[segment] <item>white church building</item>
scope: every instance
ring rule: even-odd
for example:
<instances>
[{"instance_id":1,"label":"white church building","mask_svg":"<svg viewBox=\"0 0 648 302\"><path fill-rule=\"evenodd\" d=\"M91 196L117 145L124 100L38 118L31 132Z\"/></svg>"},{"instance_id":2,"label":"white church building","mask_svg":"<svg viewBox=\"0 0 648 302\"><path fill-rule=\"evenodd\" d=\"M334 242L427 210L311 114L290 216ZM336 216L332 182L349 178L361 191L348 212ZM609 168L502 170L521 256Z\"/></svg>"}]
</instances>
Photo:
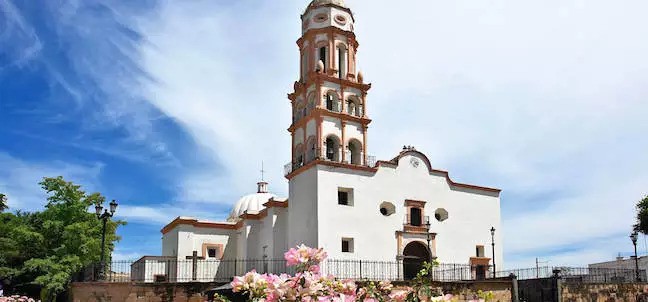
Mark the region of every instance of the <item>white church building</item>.
<instances>
[{"instance_id":1,"label":"white church building","mask_svg":"<svg viewBox=\"0 0 648 302\"><path fill-rule=\"evenodd\" d=\"M313 0L302 15L302 35L298 40L301 73L288 97L292 106L293 116L289 129L292 140L291 161L285 168L285 176L289 182L289 194L287 198L270 193L266 182L258 182L256 193L242 197L235 205L226 221L206 221L189 217L178 217L162 229L162 257L142 257L131 267L133 279L150 282L157 278L189 281L197 276L201 280L243 273L251 267L263 272L282 269L273 264L274 259L283 259L283 253L289 248L302 243L312 247L323 247L331 259L342 261L377 261L395 264L398 278L409 278L413 272L407 265L434 258L440 262L470 264L474 274L486 275L495 259L498 267L502 267L503 259L500 220L500 189L454 182L446 171L435 168L424 154L411 147L405 146L390 160L378 160L368 155L369 123L367 96L371 87L356 68L356 53L359 45L354 34L354 15L342 0ZM221 266L226 262L235 264L225 271Z\"/></svg>"}]
</instances>

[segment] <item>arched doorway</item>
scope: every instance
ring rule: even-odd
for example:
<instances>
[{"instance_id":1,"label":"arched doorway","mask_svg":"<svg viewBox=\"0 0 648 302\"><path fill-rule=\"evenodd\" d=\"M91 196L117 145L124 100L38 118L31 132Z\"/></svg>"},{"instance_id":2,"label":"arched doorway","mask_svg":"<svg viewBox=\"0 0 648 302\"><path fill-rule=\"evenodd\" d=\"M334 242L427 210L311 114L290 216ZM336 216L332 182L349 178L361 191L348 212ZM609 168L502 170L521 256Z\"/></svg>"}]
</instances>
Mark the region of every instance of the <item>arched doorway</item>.
<instances>
[{"instance_id":1,"label":"arched doorway","mask_svg":"<svg viewBox=\"0 0 648 302\"><path fill-rule=\"evenodd\" d=\"M430 260L430 254L426 245L417 241L413 241L405 246L403 253L403 271L405 280L409 280L413 279L422 268L423 262Z\"/></svg>"}]
</instances>

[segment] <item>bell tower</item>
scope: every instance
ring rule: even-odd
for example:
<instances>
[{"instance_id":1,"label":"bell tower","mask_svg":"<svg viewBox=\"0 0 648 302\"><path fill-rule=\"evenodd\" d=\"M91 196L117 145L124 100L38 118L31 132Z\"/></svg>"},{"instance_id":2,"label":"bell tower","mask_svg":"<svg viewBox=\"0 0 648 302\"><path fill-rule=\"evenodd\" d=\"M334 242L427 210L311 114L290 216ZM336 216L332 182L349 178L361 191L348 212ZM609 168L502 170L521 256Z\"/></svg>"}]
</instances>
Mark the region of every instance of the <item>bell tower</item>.
<instances>
[{"instance_id":1,"label":"bell tower","mask_svg":"<svg viewBox=\"0 0 648 302\"><path fill-rule=\"evenodd\" d=\"M297 42L300 53L300 78L294 84L294 91L288 95L292 106L292 123L288 129L292 136L291 156L292 160L285 168L285 174L288 180L314 165L321 164L341 167L360 168L372 167L376 159L367 155L367 131L370 120L367 115L367 93L371 85L365 84L362 74L357 70L356 57L359 44L354 33L354 17L352 11L346 7L343 0L312 0L302 15L302 35Z\"/></svg>"}]
</instances>

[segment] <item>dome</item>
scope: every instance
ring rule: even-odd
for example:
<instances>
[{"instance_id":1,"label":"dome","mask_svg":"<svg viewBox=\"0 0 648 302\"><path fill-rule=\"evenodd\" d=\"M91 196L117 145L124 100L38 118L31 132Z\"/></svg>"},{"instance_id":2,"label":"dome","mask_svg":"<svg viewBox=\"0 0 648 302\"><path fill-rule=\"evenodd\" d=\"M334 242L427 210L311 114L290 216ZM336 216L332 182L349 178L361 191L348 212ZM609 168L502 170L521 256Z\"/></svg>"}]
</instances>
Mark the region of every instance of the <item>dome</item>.
<instances>
[{"instance_id":1,"label":"dome","mask_svg":"<svg viewBox=\"0 0 648 302\"><path fill-rule=\"evenodd\" d=\"M316 6L330 4L332 4L340 6L345 7L345 5L344 0L313 0L311 3Z\"/></svg>"},{"instance_id":2,"label":"dome","mask_svg":"<svg viewBox=\"0 0 648 302\"><path fill-rule=\"evenodd\" d=\"M240 198L235 205L232 210L227 220L230 221L234 221L238 219L240 215L244 214L246 211L255 213L260 211L264 209L263 204L267 202L271 198L277 198L274 194L266 192L267 183L263 182L258 183L259 189L257 193L247 195Z\"/></svg>"}]
</instances>

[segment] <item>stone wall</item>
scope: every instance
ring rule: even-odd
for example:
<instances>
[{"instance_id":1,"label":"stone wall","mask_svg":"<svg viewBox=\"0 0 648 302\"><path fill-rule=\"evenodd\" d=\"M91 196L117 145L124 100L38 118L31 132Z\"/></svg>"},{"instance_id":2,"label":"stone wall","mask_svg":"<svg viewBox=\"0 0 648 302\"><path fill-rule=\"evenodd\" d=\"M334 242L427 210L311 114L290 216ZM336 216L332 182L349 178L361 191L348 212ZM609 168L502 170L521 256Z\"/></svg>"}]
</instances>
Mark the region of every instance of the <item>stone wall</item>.
<instances>
[{"instance_id":1,"label":"stone wall","mask_svg":"<svg viewBox=\"0 0 648 302\"><path fill-rule=\"evenodd\" d=\"M592 301L601 302L648 302L648 284L643 283L629 284L584 284L562 284L561 289L562 302L588 302Z\"/></svg>"},{"instance_id":2,"label":"stone wall","mask_svg":"<svg viewBox=\"0 0 648 302\"><path fill-rule=\"evenodd\" d=\"M71 302L78 302L202 302L206 300L200 293L220 285L215 283L109 283L87 282L85 283L73 283L70 290ZM492 302L509 302L513 300L511 292L512 284L511 280L498 280L494 281L439 282L432 285L444 293L449 293L458 297L461 302L477 298L478 291L494 293ZM396 287L408 286L408 282L393 282Z\"/></svg>"},{"instance_id":3,"label":"stone wall","mask_svg":"<svg viewBox=\"0 0 648 302\"><path fill-rule=\"evenodd\" d=\"M491 292L493 295L493 299L489 302L508 302L512 301L512 280L504 279L499 280L470 281L448 282L435 282L431 285L436 288L437 292L441 292L445 294L452 294L461 301L468 301L478 299L477 292ZM410 285L406 282L392 282L397 287L406 287Z\"/></svg>"},{"instance_id":4,"label":"stone wall","mask_svg":"<svg viewBox=\"0 0 648 302\"><path fill-rule=\"evenodd\" d=\"M76 302L168 302L172 301L177 302L201 302L205 300L200 293L211 288L218 286L220 284L208 283L103 283L94 283L72 283L70 291L71 301Z\"/></svg>"}]
</instances>

